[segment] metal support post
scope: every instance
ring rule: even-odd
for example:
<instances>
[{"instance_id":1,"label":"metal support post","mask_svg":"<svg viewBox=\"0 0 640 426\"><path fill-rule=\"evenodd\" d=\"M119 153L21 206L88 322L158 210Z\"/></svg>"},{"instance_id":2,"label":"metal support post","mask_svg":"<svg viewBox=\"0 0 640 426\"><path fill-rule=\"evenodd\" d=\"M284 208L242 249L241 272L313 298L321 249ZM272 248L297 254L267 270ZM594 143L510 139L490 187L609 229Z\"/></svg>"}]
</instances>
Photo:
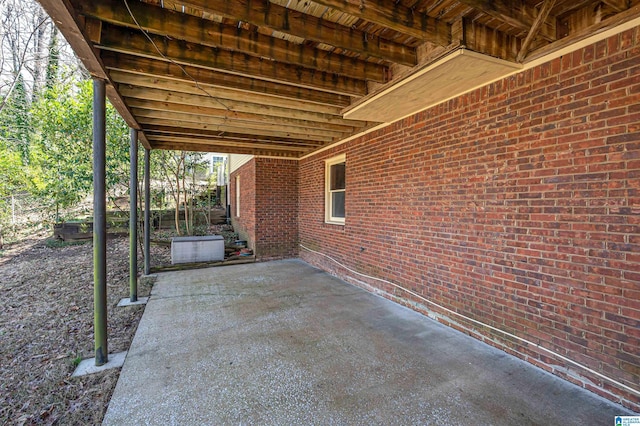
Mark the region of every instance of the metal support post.
<instances>
[{"instance_id":1,"label":"metal support post","mask_svg":"<svg viewBox=\"0 0 640 426\"><path fill-rule=\"evenodd\" d=\"M150 196L150 150L145 148L144 155L144 203L145 207L144 214L144 274L149 276L150 270L150 231L151 227L150 218L151 203Z\"/></svg>"},{"instance_id":2,"label":"metal support post","mask_svg":"<svg viewBox=\"0 0 640 426\"><path fill-rule=\"evenodd\" d=\"M105 100L106 87L104 80L94 79L93 84L93 169L94 193L93 242L94 281L94 326L95 348L95 366L100 366L108 363L107 326L107 292L106 279L107 275L106 260L106 122L105 113L106 109Z\"/></svg>"},{"instance_id":3,"label":"metal support post","mask_svg":"<svg viewBox=\"0 0 640 426\"><path fill-rule=\"evenodd\" d=\"M130 279L130 303L138 302L137 273L138 266L137 257L137 224L138 220L137 215L137 209L138 169L138 131L132 128L130 131L130 218L129 230L130 242L129 259Z\"/></svg>"}]
</instances>

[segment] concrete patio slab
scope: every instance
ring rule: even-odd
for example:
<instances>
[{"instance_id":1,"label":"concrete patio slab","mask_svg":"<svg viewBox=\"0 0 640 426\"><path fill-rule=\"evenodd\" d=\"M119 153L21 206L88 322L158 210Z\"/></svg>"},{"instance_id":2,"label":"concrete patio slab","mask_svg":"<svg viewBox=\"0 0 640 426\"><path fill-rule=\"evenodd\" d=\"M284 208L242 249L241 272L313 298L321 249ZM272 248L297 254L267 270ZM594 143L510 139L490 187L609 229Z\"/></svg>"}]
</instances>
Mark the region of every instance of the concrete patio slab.
<instances>
[{"instance_id":1,"label":"concrete patio slab","mask_svg":"<svg viewBox=\"0 0 640 426\"><path fill-rule=\"evenodd\" d=\"M634 413L419 314L332 277L300 261L290 260L159 274L122 370L103 425L206 425L337 424L360 425L472 424L477 425L580 425L613 424L615 416Z\"/></svg>"}]
</instances>

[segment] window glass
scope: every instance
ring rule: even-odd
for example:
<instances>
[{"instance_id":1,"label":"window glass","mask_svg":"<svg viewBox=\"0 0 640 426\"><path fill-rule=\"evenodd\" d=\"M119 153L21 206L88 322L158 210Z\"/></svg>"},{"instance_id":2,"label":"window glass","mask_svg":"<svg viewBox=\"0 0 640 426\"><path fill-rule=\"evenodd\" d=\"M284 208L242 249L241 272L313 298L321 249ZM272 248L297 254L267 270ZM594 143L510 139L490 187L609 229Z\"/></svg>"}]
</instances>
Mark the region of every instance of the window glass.
<instances>
[{"instance_id":1,"label":"window glass","mask_svg":"<svg viewBox=\"0 0 640 426\"><path fill-rule=\"evenodd\" d=\"M331 184L330 189L333 190L345 189L345 163L335 164L330 166L331 174Z\"/></svg>"}]
</instances>

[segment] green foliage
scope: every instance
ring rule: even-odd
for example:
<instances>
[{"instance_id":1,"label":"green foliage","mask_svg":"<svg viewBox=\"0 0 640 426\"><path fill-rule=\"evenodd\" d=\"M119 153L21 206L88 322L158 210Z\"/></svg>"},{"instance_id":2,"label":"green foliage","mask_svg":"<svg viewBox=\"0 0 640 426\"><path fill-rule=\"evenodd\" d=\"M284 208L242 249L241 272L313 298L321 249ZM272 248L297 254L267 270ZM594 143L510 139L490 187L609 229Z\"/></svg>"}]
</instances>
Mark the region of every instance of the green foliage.
<instances>
[{"instance_id":1,"label":"green foliage","mask_svg":"<svg viewBox=\"0 0 640 426\"><path fill-rule=\"evenodd\" d=\"M66 208L78 202L82 196L89 192L92 186L91 149L91 105L83 101L82 86L80 92L73 95L73 87L53 86L41 97L32 110L34 123L37 130L31 146L30 155L32 190L52 208Z\"/></svg>"},{"instance_id":2,"label":"green foliage","mask_svg":"<svg viewBox=\"0 0 640 426\"><path fill-rule=\"evenodd\" d=\"M71 207L90 194L93 186L92 155L92 146L93 94L91 81L87 80L75 85L55 85L49 88L32 109L35 132L30 149L31 190L45 201L51 211ZM109 103L107 107L107 187L125 183L128 177L128 127Z\"/></svg>"},{"instance_id":3,"label":"green foliage","mask_svg":"<svg viewBox=\"0 0 640 426\"><path fill-rule=\"evenodd\" d=\"M22 77L18 76L17 82L15 88L10 94L6 104L0 115L0 138L5 144L5 148L19 153L24 161L28 157L31 123L30 124L29 102L24 81Z\"/></svg>"}]
</instances>

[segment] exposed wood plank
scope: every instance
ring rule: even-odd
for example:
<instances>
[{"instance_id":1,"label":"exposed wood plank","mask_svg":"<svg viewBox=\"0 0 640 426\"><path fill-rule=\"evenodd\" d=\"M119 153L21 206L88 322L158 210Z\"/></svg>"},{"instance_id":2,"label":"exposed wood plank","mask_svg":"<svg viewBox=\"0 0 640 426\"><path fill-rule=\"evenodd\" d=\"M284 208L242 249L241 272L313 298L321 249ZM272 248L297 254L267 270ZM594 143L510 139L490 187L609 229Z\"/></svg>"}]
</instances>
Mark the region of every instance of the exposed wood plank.
<instances>
[{"instance_id":1,"label":"exposed wood plank","mask_svg":"<svg viewBox=\"0 0 640 426\"><path fill-rule=\"evenodd\" d=\"M465 18L461 20L461 25L457 26L461 34L462 44L470 50L506 60L515 62L520 43L518 38L480 24Z\"/></svg>"},{"instance_id":2,"label":"exposed wood plank","mask_svg":"<svg viewBox=\"0 0 640 426\"><path fill-rule=\"evenodd\" d=\"M520 64L506 61L464 49L459 49L432 63L427 64L402 80L388 85L368 98L364 98L345 111L345 116L357 118L369 117L381 122L392 122L415 113L484 85L491 81L502 78L522 68Z\"/></svg>"},{"instance_id":3,"label":"exposed wood plank","mask_svg":"<svg viewBox=\"0 0 640 426\"><path fill-rule=\"evenodd\" d=\"M254 114L259 114L321 122L339 123L344 124L345 120L340 116L325 114L314 113L302 110L273 107L250 103L229 100L223 104L210 97L179 93L148 88L138 88L125 85L121 85L119 88L120 93L126 98L133 98L153 101L177 103L180 104L225 110L231 112L242 112Z\"/></svg>"},{"instance_id":4,"label":"exposed wood plank","mask_svg":"<svg viewBox=\"0 0 640 426\"><path fill-rule=\"evenodd\" d=\"M594 3L594 0L575 0L571 1L566 1L559 3L557 7L554 10L554 14L559 18L557 19L562 19L566 15L570 14L589 5Z\"/></svg>"},{"instance_id":5,"label":"exposed wood plank","mask_svg":"<svg viewBox=\"0 0 640 426\"><path fill-rule=\"evenodd\" d=\"M356 3L343 0L314 0L314 2L348 14L410 36L439 45L448 45L451 41L449 25L424 13L419 12L398 2L385 2L363 1Z\"/></svg>"},{"instance_id":6,"label":"exposed wood plank","mask_svg":"<svg viewBox=\"0 0 640 426\"><path fill-rule=\"evenodd\" d=\"M547 18L553 7L555 3L555 0L545 0L540 8L538 15L535 19L533 24L525 39L522 43L522 45L516 57L516 62L522 62L526 56L532 43L537 36L543 23Z\"/></svg>"},{"instance_id":7,"label":"exposed wood plank","mask_svg":"<svg viewBox=\"0 0 640 426\"><path fill-rule=\"evenodd\" d=\"M300 150L308 147L313 148L324 146L324 142L318 141L309 141L273 138L264 140L252 138L230 137L226 136L220 137L218 132L213 132L209 130L170 127L166 126L158 126L148 125L144 127L148 133L153 137L160 135L183 137L195 137L200 138L204 137L209 139L222 140L226 142L230 142L234 141L244 143L250 142L255 143L270 144L274 144L278 146L299 147Z\"/></svg>"},{"instance_id":8,"label":"exposed wood plank","mask_svg":"<svg viewBox=\"0 0 640 426\"><path fill-rule=\"evenodd\" d=\"M536 16L535 8L529 6L523 1L515 2L507 0L495 0L491 1L481 0L458 0L459 2L483 12L514 27L524 31L529 31L533 24ZM547 19L541 27L540 36L545 38L548 42L556 40L556 34L555 19Z\"/></svg>"},{"instance_id":9,"label":"exposed wood plank","mask_svg":"<svg viewBox=\"0 0 640 426\"><path fill-rule=\"evenodd\" d=\"M237 142L233 142L222 139L218 139L207 137L191 136L187 137L163 135L158 135L159 139L160 137L167 142L190 141L204 145L212 143L216 143L223 144L230 147L244 147L249 148L254 147L258 147L262 149L270 149L282 151L297 152L309 151L314 148L306 147L289 146L266 143L257 143L253 142L249 143Z\"/></svg>"},{"instance_id":10,"label":"exposed wood plank","mask_svg":"<svg viewBox=\"0 0 640 426\"><path fill-rule=\"evenodd\" d=\"M177 93L185 93L203 96L209 96L223 101L228 100L232 100L244 102L249 102L257 104L284 108L301 109L311 112L326 114L339 115L341 109L338 107L287 99L254 93L248 93L231 89L210 86L205 84L199 84L197 85L193 82L181 82L160 77L151 77L119 71L112 71L110 75L113 81L120 84L125 84L140 87L145 87L171 91Z\"/></svg>"},{"instance_id":11,"label":"exposed wood plank","mask_svg":"<svg viewBox=\"0 0 640 426\"><path fill-rule=\"evenodd\" d=\"M212 139L229 142L254 143L265 143L289 146L300 146L304 147L311 146L325 146L325 143L321 141L302 141L298 139L285 138L279 137L239 134L227 132L222 133L218 132L211 136L211 130L174 128L171 130L165 126L147 126L150 138L155 138L159 134L170 134L173 136L179 136L175 132L182 132L183 135L196 135L193 140L207 141ZM206 132L203 136L202 132Z\"/></svg>"},{"instance_id":12,"label":"exposed wood plank","mask_svg":"<svg viewBox=\"0 0 640 426\"><path fill-rule=\"evenodd\" d=\"M335 23L320 19L271 3L267 0L182 0L184 6L226 17L235 21L240 21L271 29L359 53L366 58L370 56L378 58L391 62L411 66L416 65L416 53L414 49L395 42L382 39L352 28L348 28Z\"/></svg>"},{"instance_id":13,"label":"exposed wood plank","mask_svg":"<svg viewBox=\"0 0 640 426\"><path fill-rule=\"evenodd\" d=\"M135 129L139 130L141 128L129 110L122 96L115 88L112 82L110 80L109 83L106 87L106 94L109 100L114 107L125 121L129 127ZM146 141L143 135L140 139L144 146L148 148Z\"/></svg>"},{"instance_id":14,"label":"exposed wood plank","mask_svg":"<svg viewBox=\"0 0 640 426\"><path fill-rule=\"evenodd\" d=\"M190 123L202 125L206 125L210 127L230 125L237 127L250 134L256 131L267 130L282 133L286 133L288 137L297 137L293 135L301 135L305 137L332 138L338 138L344 136L344 133L320 129L313 129L305 127L287 126L278 125L266 122L248 121L239 120L236 118L228 118L210 117L202 115L185 114L173 112L169 113L160 111L142 110L136 109L133 111L140 123L145 123L145 119L151 119L164 120L167 124L178 123Z\"/></svg>"},{"instance_id":15,"label":"exposed wood plank","mask_svg":"<svg viewBox=\"0 0 640 426\"><path fill-rule=\"evenodd\" d=\"M165 36L211 47L233 50L264 58L270 58L279 62L316 69L321 71L349 76L355 78L384 82L388 69L383 65L331 53L302 44L298 44L258 33L196 17L136 1L130 1L129 6L133 15L144 30L157 35ZM137 26L122 0L95 0L90 2L72 0L79 13L102 21L138 30Z\"/></svg>"},{"instance_id":16,"label":"exposed wood plank","mask_svg":"<svg viewBox=\"0 0 640 426\"><path fill-rule=\"evenodd\" d=\"M194 81L216 87L224 87L241 90L250 93L258 93L327 105L346 106L352 101L350 96L343 95L283 84L265 81L249 77L239 76L198 67L194 67L186 65L179 66L175 64L161 60L146 58L106 51L102 51L101 56L105 66L109 69L138 73L142 75L166 77L179 81Z\"/></svg>"},{"instance_id":17,"label":"exposed wood plank","mask_svg":"<svg viewBox=\"0 0 640 426\"><path fill-rule=\"evenodd\" d=\"M104 49L146 57L158 59L169 59L181 64L198 66L239 75L249 76L270 81L280 82L342 94L359 96L366 93L365 81L338 75L319 72L309 69L285 64L270 60L265 60L241 53L218 49L153 35L148 36L153 40L153 44L139 31L114 26L104 23L100 48Z\"/></svg>"},{"instance_id":18,"label":"exposed wood plank","mask_svg":"<svg viewBox=\"0 0 640 426\"><path fill-rule=\"evenodd\" d=\"M306 152L291 152L285 151L262 149L254 147L237 147L210 143L204 144L186 140L182 141L168 142L161 139L155 139L151 141L153 149L210 152L219 153L242 154L261 156L279 157L288 158L299 158Z\"/></svg>"},{"instance_id":19,"label":"exposed wood plank","mask_svg":"<svg viewBox=\"0 0 640 426\"><path fill-rule=\"evenodd\" d=\"M629 4L628 0L602 0L603 3L612 9L616 12L621 12L628 9L629 8Z\"/></svg>"},{"instance_id":20,"label":"exposed wood plank","mask_svg":"<svg viewBox=\"0 0 640 426\"><path fill-rule=\"evenodd\" d=\"M581 43L590 37L616 27L633 21L640 17L640 4L630 8L598 23L590 26L578 32L563 38L551 44L535 50L530 53L527 57L525 63L528 63L556 51L561 50L570 46L575 50L585 46Z\"/></svg>"},{"instance_id":21,"label":"exposed wood plank","mask_svg":"<svg viewBox=\"0 0 640 426\"><path fill-rule=\"evenodd\" d=\"M241 138L229 137L222 137L206 135L189 135L185 136L173 135L162 132L155 132L150 132L150 139L153 141L178 142L189 142L203 145L214 144L225 145L229 147L257 147L261 149L269 149L294 152L298 152L311 151L323 145L310 146L306 145L297 146L296 144L287 144L276 141L253 139L242 140Z\"/></svg>"},{"instance_id":22,"label":"exposed wood plank","mask_svg":"<svg viewBox=\"0 0 640 426\"><path fill-rule=\"evenodd\" d=\"M159 118L169 118L175 113L212 117L223 118L227 117L236 120L251 122L267 123L280 126L327 130L345 133L350 133L363 127L366 123L358 127L329 123L321 123L284 117L278 117L261 114L253 114L234 112L230 113L225 110L200 107L195 107L187 105L171 103L149 101L134 99L129 99L128 104L133 114L138 115L142 115L152 112Z\"/></svg>"},{"instance_id":23,"label":"exposed wood plank","mask_svg":"<svg viewBox=\"0 0 640 426\"><path fill-rule=\"evenodd\" d=\"M328 136L314 136L307 134L287 132L287 129L276 130L262 129L251 129L244 127L230 120L226 123L214 124L205 124L172 120L159 119L153 118L139 117L138 119L143 128L147 125L164 126L216 131L222 134L227 132L237 134L244 134L250 136L270 136L278 138L290 138L302 140L308 140L330 142L335 139Z\"/></svg>"}]
</instances>

